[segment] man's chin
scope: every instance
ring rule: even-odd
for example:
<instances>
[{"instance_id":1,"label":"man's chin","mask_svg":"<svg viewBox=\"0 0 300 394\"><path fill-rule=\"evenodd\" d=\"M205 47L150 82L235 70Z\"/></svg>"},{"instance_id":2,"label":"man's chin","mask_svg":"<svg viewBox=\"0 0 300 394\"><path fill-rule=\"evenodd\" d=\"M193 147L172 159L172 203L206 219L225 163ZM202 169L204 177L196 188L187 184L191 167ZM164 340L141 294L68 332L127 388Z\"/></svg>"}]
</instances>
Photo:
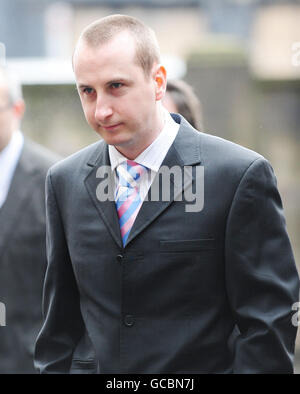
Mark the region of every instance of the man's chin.
<instances>
[{"instance_id":1,"label":"man's chin","mask_svg":"<svg viewBox=\"0 0 300 394\"><path fill-rule=\"evenodd\" d=\"M108 145L112 145L112 146L116 147L116 149L129 146L131 145L131 140L128 138L119 138L103 137L102 135L102 137Z\"/></svg>"},{"instance_id":2,"label":"man's chin","mask_svg":"<svg viewBox=\"0 0 300 394\"><path fill-rule=\"evenodd\" d=\"M101 128L102 129L94 129L100 136L108 145L119 145L121 146L128 143L129 138L124 135L121 135L121 133L112 133L105 131Z\"/></svg>"}]
</instances>

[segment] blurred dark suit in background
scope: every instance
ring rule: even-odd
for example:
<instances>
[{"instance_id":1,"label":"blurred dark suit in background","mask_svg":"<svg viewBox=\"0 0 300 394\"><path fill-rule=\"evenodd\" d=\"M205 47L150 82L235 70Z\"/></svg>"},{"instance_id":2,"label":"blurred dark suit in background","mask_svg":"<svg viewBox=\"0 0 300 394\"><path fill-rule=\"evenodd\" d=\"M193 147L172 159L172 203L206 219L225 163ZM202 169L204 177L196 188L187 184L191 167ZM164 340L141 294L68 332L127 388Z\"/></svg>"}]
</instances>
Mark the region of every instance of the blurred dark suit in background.
<instances>
[{"instance_id":1,"label":"blurred dark suit in background","mask_svg":"<svg viewBox=\"0 0 300 394\"><path fill-rule=\"evenodd\" d=\"M34 373L33 358L33 348L37 333L41 326L42 318L41 302L43 282L46 265L45 236L45 194L44 190L45 178L49 167L56 162L59 158L44 148L24 138L20 130L21 121L25 110L21 86L15 77L5 69L0 69L0 301L5 304L5 326L0 328L0 373Z\"/></svg>"},{"instance_id":2,"label":"blurred dark suit in background","mask_svg":"<svg viewBox=\"0 0 300 394\"><path fill-rule=\"evenodd\" d=\"M5 305L5 326L0 328L0 374L25 374L35 373L33 362L33 353L35 340L42 325L42 293L44 276L47 263L46 256L45 193L45 180L48 169L60 158L41 146L23 137L20 128L21 122L25 109L21 86L16 77L5 69L0 69L0 302ZM71 373L92 373L96 367L88 336L84 335L75 352L71 369Z\"/></svg>"}]
</instances>

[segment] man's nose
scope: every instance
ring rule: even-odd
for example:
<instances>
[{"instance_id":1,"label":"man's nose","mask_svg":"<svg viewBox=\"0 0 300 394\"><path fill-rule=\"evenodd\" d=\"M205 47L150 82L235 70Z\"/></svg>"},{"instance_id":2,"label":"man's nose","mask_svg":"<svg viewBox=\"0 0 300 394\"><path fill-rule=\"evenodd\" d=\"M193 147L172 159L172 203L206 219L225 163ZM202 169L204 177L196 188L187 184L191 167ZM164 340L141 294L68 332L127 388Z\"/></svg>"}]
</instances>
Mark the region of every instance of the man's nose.
<instances>
[{"instance_id":1,"label":"man's nose","mask_svg":"<svg viewBox=\"0 0 300 394\"><path fill-rule=\"evenodd\" d=\"M96 105L95 114L95 118L97 122L102 123L106 121L106 119L110 117L113 113L112 107L109 102L107 102L103 100L98 100Z\"/></svg>"}]
</instances>

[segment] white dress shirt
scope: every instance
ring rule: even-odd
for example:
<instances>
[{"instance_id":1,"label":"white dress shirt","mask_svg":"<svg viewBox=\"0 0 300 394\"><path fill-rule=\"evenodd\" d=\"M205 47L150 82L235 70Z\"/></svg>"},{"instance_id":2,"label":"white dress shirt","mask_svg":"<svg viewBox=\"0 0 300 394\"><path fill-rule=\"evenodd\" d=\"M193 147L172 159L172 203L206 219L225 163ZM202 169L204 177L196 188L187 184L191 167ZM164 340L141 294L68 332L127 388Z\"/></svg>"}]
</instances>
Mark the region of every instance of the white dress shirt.
<instances>
[{"instance_id":1,"label":"white dress shirt","mask_svg":"<svg viewBox=\"0 0 300 394\"><path fill-rule=\"evenodd\" d=\"M139 182L140 187L139 191L142 202L144 200L153 181L161 165L176 137L179 129L179 124L176 123L168 112L165 110L165 123L163 129L157 137L134 161L150 169L142 175ZM117 189L117 177L115 169L118 165L127 160L113 145L109 145L109 154L111 166L115 179L115 184Z\"/></svg>"},{"instance_id":2,"label":"white dress shirt","mask_svg":"<svg viewBox=\"0 0 300 394\"><path fill-rule=\"evenodd\" d=\"M24 142L24 138L20 130L13 133L10 141L6 147L0 152L0 208L2 207L6 199L16 167L20 157Z\"/></svg>"}]
</instances>

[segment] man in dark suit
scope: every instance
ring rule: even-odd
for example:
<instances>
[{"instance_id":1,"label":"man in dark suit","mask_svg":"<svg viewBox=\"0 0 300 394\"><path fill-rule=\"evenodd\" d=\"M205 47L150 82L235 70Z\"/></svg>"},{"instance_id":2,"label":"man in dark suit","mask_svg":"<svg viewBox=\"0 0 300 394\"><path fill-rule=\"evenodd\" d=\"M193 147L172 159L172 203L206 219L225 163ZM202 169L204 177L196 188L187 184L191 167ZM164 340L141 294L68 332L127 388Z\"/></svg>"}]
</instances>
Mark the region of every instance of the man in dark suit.
<instances>
[{"instance_id":1,"label":"man in dark suit","mask_svg":"<svg viewBox=\"0 0 300 394\"><path fill-rule=\"evenodd\" d=\"M133 17L114 15L95 22L84 30L75 49L73 62L77 85L87 122L104 138L52 167L47 175L47 245L48 263L44 292L45 321L36 343L36 366L43 373L64 373L69 371L74 349L84 331L88 332L95 349L100 373L292 373L296 329L292 323L292 304L298 300L298 277L286 229L280 198L271 166L261 155L219 138L198 132L180 115L166 113L161 104L166 88L166 72L159 59L159 50L153 32Z\"/></svg>"},{"instance_id":2,"label":"man in dark suit","mask_svg":"<svg viewBox=\"0 0 300 394\"><path fill-rule=\"evenodd\" d=\"M41 305L43 281L46 267L45 222L45 196L44 187L47 170L57 160L56 156L40 146L24 138L20 130L21 121L24 111L24 104L20 85L15 77L6 70L0 68L0 300L5 306L5 323L0 329L0 373L35 373L33 362L34 343L42 322L42 309Z\"/></svg>"},{"instance_id":3,"label":"man in dark suit","mask_svg":"<svg viewBox=\"0 0 300 394\"><path fill-rule=\"evenodd\" d=\"M20 130L21 120L24 114L25 106L22 96L22 90L17 78L6 69L0 69L0 301L3 308L0 332L0 373L34 373L33 354L35 341L42 322L42 290L47 261L46 256L45 192L45 180L48 168L61 158L25 137ZM83 374L96 372L94 352L87 334L85 331L74 353L70 372Z\"/></svg>"}]
</instances>

